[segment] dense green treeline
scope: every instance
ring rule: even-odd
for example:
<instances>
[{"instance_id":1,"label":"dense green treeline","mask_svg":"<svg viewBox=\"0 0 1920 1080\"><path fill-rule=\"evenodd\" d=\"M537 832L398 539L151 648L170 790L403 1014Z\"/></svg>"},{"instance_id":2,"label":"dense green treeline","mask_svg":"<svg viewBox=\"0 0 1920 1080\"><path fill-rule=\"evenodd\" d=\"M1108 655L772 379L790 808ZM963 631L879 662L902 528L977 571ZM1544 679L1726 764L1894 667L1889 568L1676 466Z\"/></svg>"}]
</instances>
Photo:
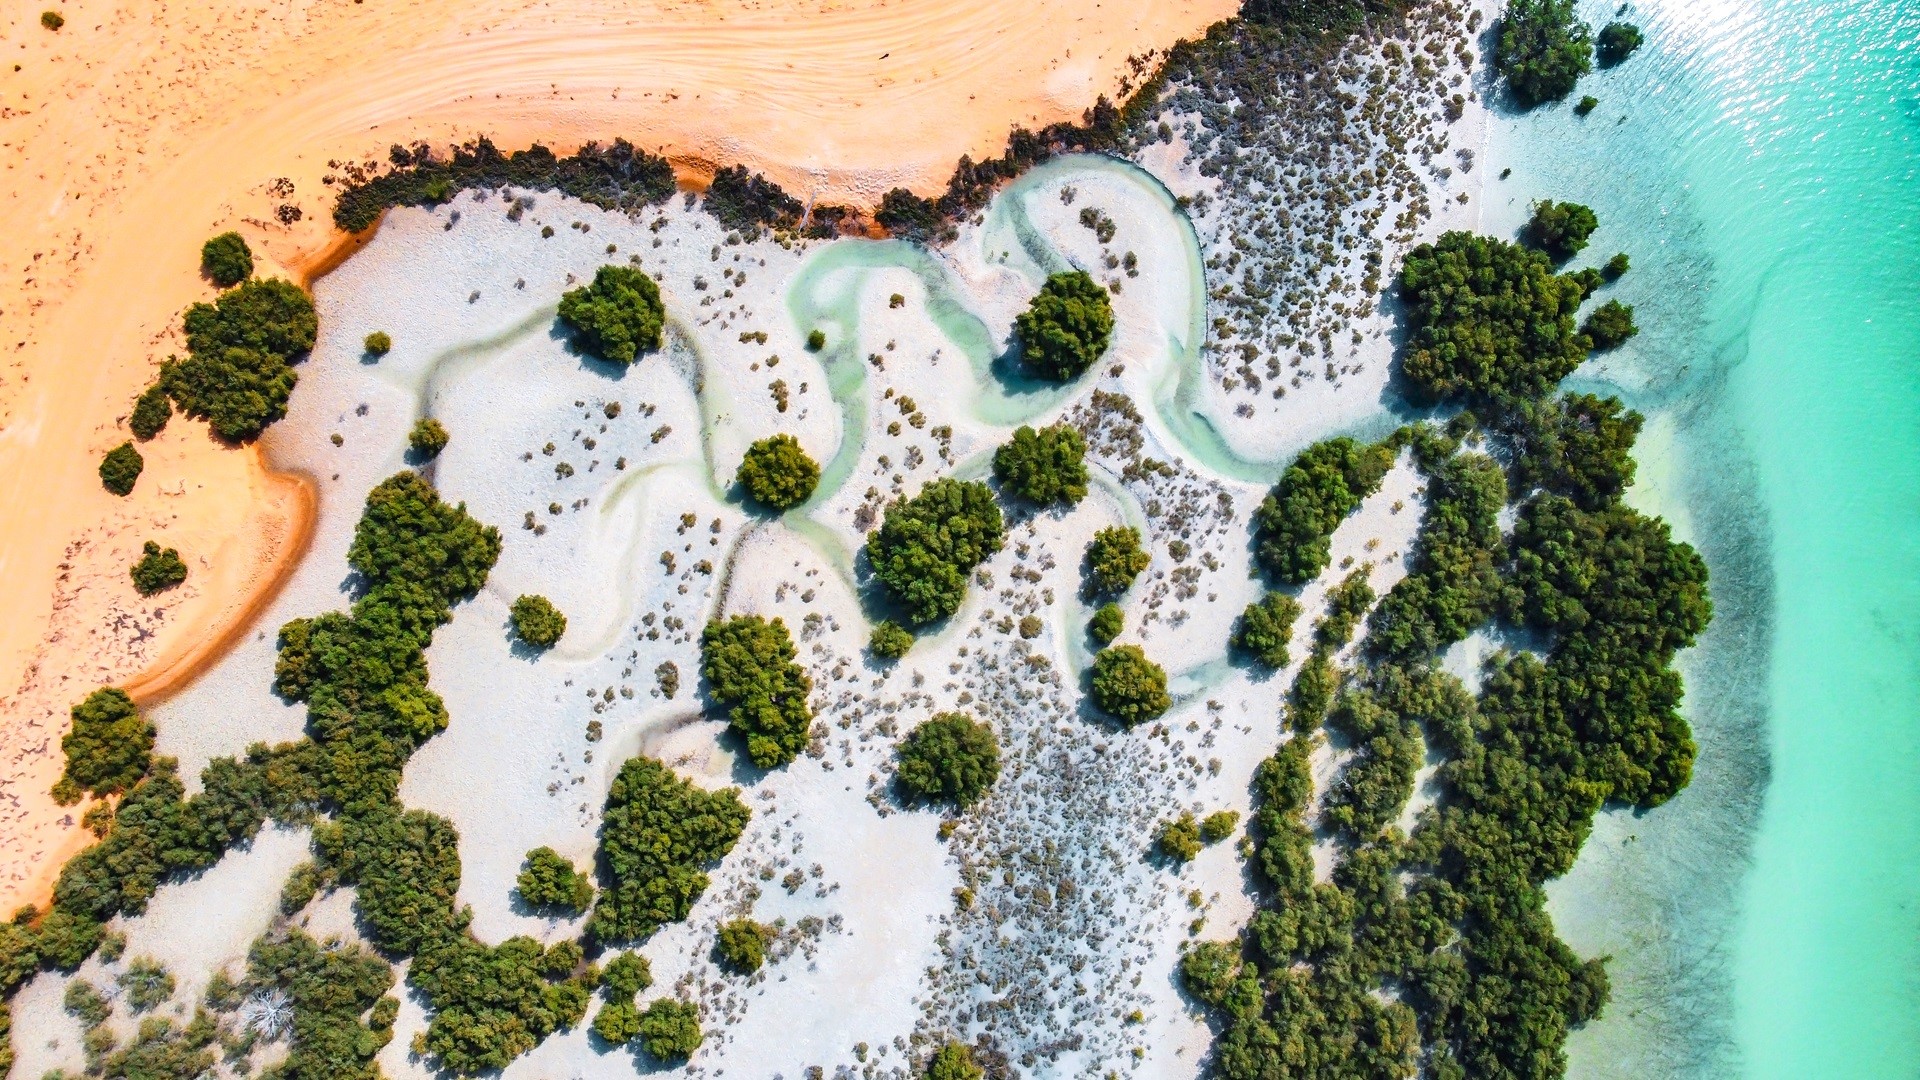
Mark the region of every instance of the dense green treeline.
<instances>
[{"instance_id":1,"label":"dense green treeline","mask_svg":"<svg viewBox=\"0 0 1920 1080\"><path fill-rule=\"evenodd\" d=\"M386 208L403 205L428 206L444 203L463 189L512 187L530 190L555 190L607 210L634 211L665 201L675 192L674 175L666 159L635 147L621 138L606 147L590 142L573 155L562 159L540 144L505 155L485 137L454 148L444 160L436 160L425 143L408 148L395 145L388 154L393 171L345 187L332 213L336 226L350 233L370 228Z\"/></svg>"},{"instance_id":2,"label":"dense green treeline","mask_svg":"<svg viewBox=\"0 0 1920 1080\"><path fill-rule=\"evenodd\" d=\"M1331 533L1378 487L1393 462L1394 448L1385 443L1366 445L1344 436L1311 445L1296 458L1255 512L1256 558L1261 568L1283 583L1302 584L1315 578L1329 562Z\"/></svg>"}]
</instances>

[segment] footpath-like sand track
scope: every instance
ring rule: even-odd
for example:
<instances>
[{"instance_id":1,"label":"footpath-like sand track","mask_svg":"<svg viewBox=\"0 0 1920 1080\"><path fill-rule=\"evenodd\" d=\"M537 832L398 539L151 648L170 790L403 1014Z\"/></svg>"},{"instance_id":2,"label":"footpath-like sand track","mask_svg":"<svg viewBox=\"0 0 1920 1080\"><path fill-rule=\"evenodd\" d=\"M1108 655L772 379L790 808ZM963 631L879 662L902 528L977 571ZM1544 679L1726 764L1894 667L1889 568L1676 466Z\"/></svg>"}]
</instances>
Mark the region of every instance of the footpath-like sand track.
<instances>
[{"instance_id":1,"label":"footpath-like sand track","mask_svg":"<svg viewBox=\"0 0 1920 1080\"><path fill-rule=\"evenodd\" d=\"M249 237L265 272L312 277L347 252L330 233L329 160L375 160L391 142L447 142L490 133L504 149L541 141L558 150L623 135L698 171L742 162L799 194L869 206L889 187L939 188L958 156L996 153L1009 127L1074 118L1100 94L1118 95L1129 64L1234 12L1235 0L762 0L254 0L59 3L67 24L56 34L38 26L38 5L14 4L0 32L0 499L0 568L9 598L0 643L0 911L41 896L62 854L84 841L77 814L48 802L68 705L96 685L116 681L158 696L222 646L297 556L312 502L294 479L271 475L257 453L218 447L201 426L179 422L146 449L147 471L129 500L104 494L93 472L100 454L126 437L119 421L173 341L179 311L212 292L196 269L199 242L230 226ZM124 572L146 538L177 546L195 572L182 589L142 602ZM281 207L299 207L297 223L277 220Z\"/></svg>"}]
</instances>

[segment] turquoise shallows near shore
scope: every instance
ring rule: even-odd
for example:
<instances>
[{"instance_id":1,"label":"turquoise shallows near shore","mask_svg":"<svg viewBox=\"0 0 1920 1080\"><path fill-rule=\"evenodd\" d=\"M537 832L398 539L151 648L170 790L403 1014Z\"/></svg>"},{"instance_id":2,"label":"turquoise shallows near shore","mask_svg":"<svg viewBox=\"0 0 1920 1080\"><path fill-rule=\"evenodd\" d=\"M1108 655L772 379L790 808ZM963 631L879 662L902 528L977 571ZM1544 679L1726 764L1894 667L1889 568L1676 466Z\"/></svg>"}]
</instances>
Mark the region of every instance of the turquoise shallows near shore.
<instances>
[{"instance_id":1,"label":"turquoise shallows near shore","mask_svg":"<svg viewBox=\"0 0 1920 1080\"><path fill-rule=\"evenodd\" d=\"M1689 712L1703 747L1695 785L1672 804L1649 815L1604 814L1573 873L1550 888L1557 923L1582 954L1613 953L1614 999L1605 1017L1570 1041L1571 1074L1578 1077L1907 1078L1920 1071L1920 4L1890 0L1642 0L1625 15L1646 29L1649 45L1623 66L1582 80L1601 106L1582 120L1566 104L1497 120L1487 156L1487 228L1516 229L1532 197L1571 198L1594 205L1603 224L1582 264L1627 250L1635 268L1608 292L1637 307L1643 335L1582 375L1649 414L1635 503L1666 516L1711 562L1717 621L1685 664ZM1581 4L1594 26L1614 18L1615 3Z\"/></svg>"}]
</instances>

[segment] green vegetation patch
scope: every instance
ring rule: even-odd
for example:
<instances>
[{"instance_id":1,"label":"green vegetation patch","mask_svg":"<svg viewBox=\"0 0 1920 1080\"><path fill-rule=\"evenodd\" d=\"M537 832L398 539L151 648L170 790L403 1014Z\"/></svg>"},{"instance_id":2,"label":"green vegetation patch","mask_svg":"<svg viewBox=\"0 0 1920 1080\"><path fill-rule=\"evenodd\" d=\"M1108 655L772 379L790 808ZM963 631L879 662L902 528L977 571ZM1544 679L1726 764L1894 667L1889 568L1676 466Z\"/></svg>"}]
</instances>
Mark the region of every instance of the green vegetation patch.
<instances>
[{"instance_id":1,"label":"green vegetation patch","mask_svg":"<svg viewBox=\"0 0 1920 1080\"><path fill-rule=\"evenodd\" d=\"M1330 537L1340 523L1379 487L1395 456L1388 444L1364 444L1343 436L1315 443L1297 457L1254 513L1257 562L1276 579L1289 584L1302 584L1315 578L1330 561Z\"/></svg>"},{"instance_id":2,"label":"green vegetation patch","mask_svg":"<svg viewBox=\"0 0 1920 1080\"><path fill-rule=\"evenodd\" d=\"M112 494L123 497L130 494L144 468L144 458L130 442L124 442L105 453L97 470L104 488Z\"/></svg>"},{"instance_id":3,"label":"green vegetation patch","mask_svg":"<svg viewBox=\"0 0 1920 1080\"><path fill-rule=\"evenodd\" d=\"M666 765L642 755L626 761L611 786L603 819L600 851L607 875L586 927L589 936L600 945L644 941L662 925L683 920L710 880L703 868L730 852L751 815L733 788L708 793L677 777Z\"/></svg>"},{"instance_id":4,"label":"green vegetation patch","mask_svg":"<svg viewBox=\"0 0 1920 1080\"><path fill-rule=\"evenodd\" d=\"M1604 351L1616 348L1638 334L1639 330L1633 319L1633 308L1616 300L1609 300L1591 313L1580 330L1595 350Z\"/></svg>"},{"instance_id":5,"label":"green vegetation patch","mask_svg":"<svg viewBox=\"0 0 1920 1080\"><path fill-rule=\"evenodd\" d=\"M739 232L748 239L756 238L763 228L789 229L797 226L804 209L803 204L775 183L758 173L751 173L741 164L717 170L706 193L705 209L724 226Z\"/></svg>"},{"instance_id":6,"label":"green vegetation patch","mask_svg":"<svg viewBox=\"0 0 1920 1080\"><path fill-rule=\"evenodd\" d=\"M795 662L797 653L783 620L747 615L709 623L701 635L702 669L712 699L728 710L730 727L745 740L748 757L762 769L785 765L806 748L814 716L808 698L813 685L805 669Z\"/></svg>"},{"instance_id":7,"label":"green vegetation patch","mask_svg":"<svg viewBox=\"0 0 1920 1080\"><path fill-rule=\"evenodd\" d=\"M437 457L443 451L450 441L449 433L438 419L424 417L417 420L409 431L408 438L409 450L421 460L430 460Z\"/></svg>"},{"instance_id":8,"label":"green vegetation patch","mask_svg":"<svg viewBox=\"0 0 1920 1080\"><path fill-rule=\"evenodd\" d=\"M1594 510L1616 501L1633 482L1636 468L1630 453L1644 420L1617 399L1570 393L1557 398L1529 402L1501 417L1500 433L1515 451L1509 474L1511 494L1517 499L1540 489L1567 497L1584 510Z\"/></svg>"},{"instance_id":9,"label":"green vegetation patch","mask_svg":"<svg viewBox=\"0 0 1920 1080\"><path fill-rule=\"evenodd\" d=\"M1178 817L1162 822L1155 834L1155 848L1163 856L1176 862L1187 862L1197 856L1203 847L1199 824L1194 814L1186 811Z\"/></svg>"},{"instance_id":10,"label":"green vegetation patch","mask_svg":"<svg viewBox=\"0 0 1920 1080\"><path fill-rule=\"evenodd\" d=\"M637 1040L649 1055L662 1062L680 1061L691 1057L703 1041L699 1007L694 1003L672 998L661 998L654 1001L641 1013Z\"/></svg>"},{"instance_id":11,"label":"green vegetation patch","mask_svg":"<svg viewBox=\"0 0 1920 1080\"><path fill-rule=\"evenodd\" d=\"M1493 238L1452 231L1433 244L1422 244L1407 255L1402 272L1402 291L1407 301L1411 333L1403 368L1415 397L1426 402L1463 398L1503 405L1546 394L1587 357L1585 343L1575 331L1574 314L1586 296L1586 287L1574 278L1556 275L1547 255Z\"/></svg>"},{"instance_id":12,"label":"green vegetation patch","mask_svg":"<svg viewBox=\"0 0 1920 1080\"><path fill-rule=\"evenodd\" d=\"M1524 108L1565 98L1573 91L1579 78L1592 70L1592 33L1590 27L1576 17L1573 0L1510 0L1500 20L1495 53L1495 65L1507 80L1517 102Z\"/></svg>"},{"instance_id":13,"label":"green vegetation patch","mask_svg":"<svg viewBox=\"0 0 1920 1080\"><path fill-rule=\"evenodd\" d=\"M722 963L737 974L750 974L759 970L765 963L767 949L776 936L773 928L746 918L737 918L721 924L718 930L715 950Z\"/></svg>"},{"instance_id":14,"label":"green vegetation patch","mask_svg":"<svg viewBox=\"0 0 1920 1080\"><path fill-rule=\"evenodd\" d=\"M1259 600L1249 604L1245 609L1233 633L1232 645L1268 668L1278 670L1290 663L1290 649L1294 624L1302 613L1298 601L1286 593L1269 592Z\"/></svg>"},{"instance_id":15,"label":"green vegetation patch","mask_svg":"<svg viewBox=\"0 0 1920 1080\"><path fill-rule=\"evenodd\" d=\"M136 439L144 442L155 438L164 430L172 415L172 409L164 388L157 384L147 388L137 398L129 420L129 429Z\"/></svg>"},{"instance_id":16,"label":"green vegetation patch","mask_svg":"<svg viewBox=\"0 0 1920 1080\"><path fill-rule=\"evenodd\" d=\"M656 282L637 267L608 264L597 269L593 283L567 291L559 303L558 316L571 331L574 344L583 351L604 360L631 365L642 352L656 350L661 346L665 311Z\"/></svg>"},{"instance_id":17,"label":"green vegetation patch","mask_svg":"<svg viewBox=\"0 0 1920 1080\"><path fill-rule=\"evenodd\" d=\"M1526 232L1528 241L1545 252L1557 263L1566 261L1585 249L1592 234L1598 227L1597 215L1588 207L1578 203L1543 200L1534 204Z\"/></svg>"},{"instance_id":18,"label":"green vegetation patch","mask_svg":"<svg viewBox=\"0 0 1920 1080\"><path fill-rule=\"evenodd\" d=\"M1113 315L1108 291L1085 272L1076 270L1051 274L1027 310L1016 316L1014 327L1026 369L1036 376L1060 383L1077 378L1101 357L1110 343L1113 326Z\"/></svg>"},{"instance_id":19,"label":"green vegetation patch","mask_svg":"<svg viewBox=\"0 0 1920 1080\"><path fill-rule=\"evenodd\" d=\"M891 620L883 620L874 626L869 639L869 651L877 658L884 660L895 660L904 657L914 644L915 638L912 633Z\"/></svg>"},{"instance_id":20,"label":"green vegetation patch","mask_svg":"<svg viewBox=\"0 0 1920 1080\"><path fill-rule=\"evenodd\" d=\"M899 745L899 784L913 795L927 800L951 802L964 809L991 789L1000 773L1000 750L992 728L961 712L938 714L914 728Z\"/></svg>"},{"instance_id":21,"label":"green vegetation patch","mask_svg":"<svg viewBox=\"0 0 1920 1080\"><path fill-rule=\"evenodd\" d=\"M584 912L592 902L594 890L590 877L550 847L542 846L529 851L516 880L516 888L522 900L532 907L573 914Z\"/></svg>"},{"instance_id":22,"label":"green vegetation patch","mask_svg":"<svg viewBox=\"0 0 1920 1080\"><path fill-rule=\"evenodd\" d=\"M250 277L254 267L252 253L244 238L236 232L229 231L211 238L204 243L201 252L201 269L220 288L231 288Z\"/></svg>"},{"instance_id":23,"label":"green vegetation patch","mask_svg":"<svg viewBox=\"0 0 1920 1080\"><path fill-rule=\"evenodd\" d=\"M1644 37L1639 27L1631 23L1616 21L1605 25L1597 36L1595 53L1601 67L1612 67L1624 62L1644 44Z\"/></svg>"},{"instance_id":24,"label":"green vegetation patch","mask_svg":"<svg viewBox=\"0 0 1920 1080\"><path fill-rule=\"evenodd\" d=\"M1077 430L1063 423L1040 429L1024 425L1015 430L1011 439L996 450L993 460L993 473L1006 491L1036 505L1075 505L1087 494L1089 477L1084 461L1085 441Z\"/></svg>"},{"instance_id":25,"label":"green vegetation patch","mask_svg":"<svg viewBox=\"0 0 1920 1080\"><path fill-rule=\"evenodd\" d=\"M129 571L136 591L144 597L181 585L187 577L188 570L175 548L161 548L155 541L146 541L143 547L143 555Z\"/></svg>"},{"instance_id":26,"label":"green vegetation patch","mask_svg":"<svg viewBox=\"0 0 1920 1080\"><path fill-rule=\"evenodd\" d=\"M985 1071L976 1063L970 1047L960 1042L949 1040L938 1049L928 1063L926 1074L927 1080L982 1080Z\"/></svg>"},{"instance_id":27,"label":"green vegetation patch","mask_svg":"<svg viewBox=\"0 0 1920 1080\"><path fill-rule=\"evenodd\" d=\"M1090 679L1092 701L1102 710L1130 727L1161 716L1172 706L1164 670L1146 657L1137 645L1122 645L1104 649L1094 657Z\"/></svg>"},{"instance_id":28,"label":"green vegetation patch","mask_svg":"<svg viewBox=\"0 0 1920 1080\"><path fill-rule=\"evenodd\" d=\"M187 416L208 421L215 434L228 442L244 442L257 437L264 428L285 416L288 399L297 379L291 365L311 351L317 336L317 321L310 298L296 286L282 279L249 280L221 295L213 304L197 303L182 318L189 351L186 359L171 358L162 365L157 384Z\"/></svg>"},{"instance_id":29,"label":"green vegetation patch","mask_svg":"<svg viewBox=\"0 0 1920 1080\"><path fill-rule=\"evenodd\" d=\"M865 549L876 576L912 624L927 624L953 615L965 598L968 574L1003 546L1003 517L990 489L981 483L962 481L949 477L930 482L913 499L897 501L887 508L881 527L869 535Z\"/></svg>"},{"instance_id":30,"label":"green vegetation patch","mask_svg":"<svg viewBox=\"0 0 1920 1080\"><path fill-rule=\"evenodd\" d=\"M756 441L750 445L736 473L736 480L755 501L776 510L786 510L805 502L813 493L820 479L820 468L792 435L777 434Z\"/></svg>"},{"instance_id":31,"label":"green vegetation patch","mask_svg":"<svg viewBox=\"0 0 1920 1080\"><path fill-rule=\"evenodd\" d=\"M1118 605L1110 602L1099 607L1089 619L1088 634L1098 644L1104 647L1117 638L1124 629L1124 616Z\"/></svg>"},{"instance_id":32,"label":"green vegetation patch","mask_svg":"<svg viewBox=\"0 0 1920 1080\"><path fill-rule=\"evenodd\" d=\"M66 768L54 791L57 801L66 806L78 801L82 792L98 796L120 794L130 789L148 773L156 731L152 724L142 716L128 694L116 688L100 688L71 708L71 727L60 743L66 758Z\"/></svg>"},{"instance_id":33,"label":"green vegetation patch","mask_svg":"<svg viewBox=\"0 0 1920 1080\"><path fill-rule=\"evenodd\" d=\"M437 158L423 142L410 148L394 145L389 152L391 172L343 187L332 215L336 226L347 232L360 232L372 226L387 208L395 206L430 206L445 203L461 190L515 188L537 191L556 190L606 210L630 213L665 201L677 190L670 163L619 138L606 147L590 141L574 155L562 159L540 144L506 155L484 136Z\"/></svg>"},{"instance_id":34,"label":"green vegetation patch","mask_svg":"<svg viewBox=\"0 0 1920 1080\"><path fill-rule=\"evenodd\" d=\"M567 622L565 615L546 597L534 594L523 594L514 601L510 608L510 621L516 635L523 641L536 648L543 649L551 648L565 633Z\"/></svg>"},{"instance_id":35,"label":"green vegetation patch","mask_svg":"<svg viewBox=\"0 0 1920 1080\"><path fill-rule=\"evenodd\" d=\"M1093 595L1110 595L1124 592L1150 564L1151 557L1142 546L1142 538L1138 529L1130 526L1115 526L1097 531L1088 546L1085 559L1088 591Z\"/></svg>"}]
</instances>

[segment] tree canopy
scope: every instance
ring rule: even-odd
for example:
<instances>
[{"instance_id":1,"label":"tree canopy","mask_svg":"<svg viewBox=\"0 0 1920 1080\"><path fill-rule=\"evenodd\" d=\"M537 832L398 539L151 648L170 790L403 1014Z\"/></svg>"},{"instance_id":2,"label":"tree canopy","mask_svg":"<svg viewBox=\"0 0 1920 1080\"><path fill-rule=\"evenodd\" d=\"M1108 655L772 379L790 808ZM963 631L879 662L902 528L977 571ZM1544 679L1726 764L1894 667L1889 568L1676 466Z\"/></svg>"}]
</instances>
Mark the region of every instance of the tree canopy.
<instances>
[{"instance_id":1,"label":"tree canopy","mask_svg":"<svg viewBox=\"0 0 1920 1080\"><path fill-rule=\"evenodd\" d=\"M1015 318L1015 332L1027 370L1039 377L1063 383L1077 377L1099 359L1110 343L1114 323L1108 292L1083 270L1051 274L1027 310Z\"/></svg>"},{"instance_id":2,"label":"tree canopy","mask_svg":"<svg viewBox=\"0 0 1920 1080\"><path fill-rule=\"evenodd\" d=\"M1566 497L1585 510L1596 510L1617 500L1634 479L1635 464L1630 452L1644 421L1639 413L1626 409L1617 398L1570 393L1561 397L1528 402L1503 416L1499 431L1514 452L1510 478L1514 494L1521 497L1541 488Z\"/></svg>"},{"instance_id":3,"label":"tree canopy","mask_svg":"<svg viewBox=\"0 0 1920 1080\"><path fill-rule=\"evenodd\" d=\"M744 917L730 920L721 924L717 934L716 951L723 964L738 974L752 974L765 964L767 948L775 936L773 928Z\"/></svg>"},{"instance_id":4,"label":"tree canopy","mask_svg":"<svg viewBox=\"0 0 1920 1080\"><path fill-rule=\"evenodd\" d=\"M229 231L211 238L203 244L201 255L202 270L215 284L223 288L232 287L251 276L254 264L250 249L243 237L236 232Z\"/></svg>"},{"instance_id":5,"label":"tree canopy","mask_svg":"<svg viewBox=\"0 0 1920 1080\"><path fill-rule=\"evenodd\" d=\"M1576 332L1573 315L1585 297L1584 285L1570 277L1556 275L1547 255L1493 238L1452 231L1435 243L1420 245L1407 255L1402 272L1402 291L1407 300L1411 333L1403 368L1416 398L1429 402L1455 399L1502 404L1543 395L1587 358L1585 343Z\"/></svg>"},{"instance_id":6,"label":"tree canopy","mask_svg":"<svg viewBox=\"0 0 1920 1080\"><path fill-rule=\"evenodd\" d=\"M950 1040L941 1045L929 1062L926 1073L926 1080L982 1080L984 1072L976 1062L969 1046L959 1042Z\"/></svg>"},{"instance_id":7,"label":"tree canopy","mask_svg":"<svg viewBox=\"0 0 1920 1080\"><path fill-rule=\"evenodd\" d=\"M117 688L100 688L71 708L71 727L60 743L66 758L66 767L54 793L64 805L76 801L82 792L99 796L119 794L128 790L148 772L156 733L153 725L142 716L129 696Z\"/></svg>"},{"instance_id":8,"label":"tree canopy","mask_svg":"<svg viewBox=\"0 0 1920 1080\"><path fill-rule=\"evenodd\" d=\"M1129 726L1157 718L1171 708L1172 702L1167 692L1167 680L1164 670L1146 657L1145 653L1136 644L1108 647L1095 656L1090 677L1091 696L1097 707Z\"/></svg>"},{"instance_id":9,"label":"tree canopy","mask_svg":"<svg viewBox=\"0 0 1920 1080\"><path fill-rule=\"evenodd\" d=\"M443 451L450 441L449 433L438 419L424 417L417 420L409 431L408 442L410 451L422 460L430 460L437 457Z\"/></svg>"},{"instance_id":10,"label":"tree canopy","mask_svg":"<svg viewBox=\"0 0 1920 1080\"><path fill-rule=\"evenodd\" d=\"M1246 607L1233 634L1232 644L1268 668L1281 670L1290 662L1290 647L1294 625L1301 613L1301 607L1293 597L1281 592L1269 592L1264 596Z\"/></svg>"},{"instance_id":11,"label":"tree canopy","mask_svg":"<svg viewBox=\"0 0 1920 1080\"><path fill-rule=\"evenodd\" d=\"M800 504L812 495L820 478L820 468L793 436L782 433L758 440L750 445L736 473L736 480L756 502L777 510L785 510Z\"/></svg>"},{"instance_id":12,"label":"tree canopy","mask_svg":"<svg viewBox=\"0 0 1920 1080\"><path fill-rule=\"evenodd\" d=\"M1394 459L1394 451L1385 444L1364 444L1344 436L1312 444L1296 458L1255 512L1256 542L1255 556L1260 566L1279 581L1298 585L1314 579L1330 561L1330 537L1340 523L1359 506L1363 499L1377 490Z\"/></svg>"},{"instance_id":13,"label":"tree canopy","mask_svg":"<svg viewBox=\"0 0 1920 1080\"><path fill-rule=\"evenodd\" d=\"M708 793L679 778L665 764L641 755L624 763L611 786L602 820L601 857L607 874L587 924L587 934L600 945L645 941L663 924L683 920L710 880L703 868L730 852L751 815L732 788Z\"/></svg>"},{"instance_id":14,"label":"tree canopy","mask_svg":"<svg viewBox=\"0 0 1920 1080\"><path fill-rule=\"evenodd\" d=\"M130 442L124 442L109 451L102 458L98 471L103 487L112 494L123 497L130 494L144 468L144 458Z\"/></svg>"},{"instance_id":15,"label":"tree canopy","mask_svg":"<svg viewBox=\"0 0 1920 1080\"><path fill-rule=\"evenodd\" d=\"M1591 208L1578 203L1544 200L1534 203L1526 232L1529 242L1544 251L1557 263L1564 262L1585 249L1592 234L1598 227L1598 220Z\"/></svg>"},{"instance_id":16,"label":"tree canopy","mask_svg":"<svg viewBox=\"0 0 1920 1080\"><path fill-rule=\"evenodd\" d=\"M177 586L186 580L188 570L175 548L161 548L155 541L146 541L143 546L143 555L129 571L136 590L141 596L148 596Z\"/></svg>"},{"instance_id":17,"label":"tree canopy","mask_svg":"<svg viewBox=\"0 0 1920 1080\"><path fill-rule=\"evenodd\" d=\"M731 728L745 740L748 757L762 769L785 765L806 748L814 715L807 699L813 685L804 668L795 662L797 654L783 620L744 615L709 623L701 633L702 669L712 700L728 709Z\"/></svg>"},{"instance_id":18,"label":"tree canopy","mask_svg":"<svg viewBox=\"0 0 1920 1080\"><path fill-rule=\"evenodd\" d=\"M1125 591L1150 564L1151 557L1142 546L1142 538L1138 529L1130 526L1115 526L1098 530L1089 544L1086 554L1086 568L1089 591L1095 595L1115 594Z\"/></svg>"},{"instance_id":19,"label":"tree canopy","mask_svg":"<svg viewBox=\"0 0 1920 1080\"><path fill-rule=\"evenodd\" d=\"M1089 619L1087 631L1090 637L1099 645L1104 647L1117 638L1124 628L1124 614L1116 603L1109 602L1100 606Z\"/></svg>"},{"instance_id":20,"label":"tree canopy","mask_svg":"<svg viewBox=\"0 0 1920 1080\"><path fill-rule=\"evenodd\" d=\"M915 641L914 634L890 620L882 620L873 627L869 640L869 650L875 657L885 660L896 660L906 655Z\"/></svg>"},{"instance_id":21,"label":"tree canopy","mask_svg":"<svg viewBox=\"0 0 1920 1080\"><path fill-rule=\"evenodd\" d=\"M703 1041L699 1007L694 1003L671 998L653 1000L641 1014L637 1039L649 1055L661 1061L686 1060L697 1050Z\"/></svg>"},{"instance_id":22,"label":"tree canopy","mask_svg":"<svg viewBox=\"0 0 1920 1080\"><path fill-rule=\"evenodd\" d=\"M921 799L949 801L964 808L986 793L998 778L1000 767L999 747L992 728L961 712L941 713L915 727L899 745L899 781L904 788Z\"/></svg>"},{"instance_id":23,"label":"tree canopy","mask_svg":"<svg viewBox=\"0 0 1920 1080\"><path fill-rule=\"evenodd\" d=\"M1507 79L1517 102L1526 109L1544 102L1561 100L1571 93L1580 78L1591 69L1592 53L1591 29L1575 15L1573 0L1510 0L1501 18L1496 46L1496 66Z\"/></svg>"},{"instance_id":24,"label":"tree canopy","mask_svg":"<svg viewBox=\"0 0 1920 1080\"><path fill-rule=\"evenodd\" d=\"M610 264L599 267L592 283L565 292L558 307L559 318L570 328L575 346L606 361L628 364L635 362L640 353L660 348L664 323L664 308L656 282L637 267Z\"/></svg>"},{"instance_id":25,"label":"tree canopy","mask_svg":"<svg viewBox=\"0 0 1920 1080\"><path fill-rule=\"evenodd\" d=\"M996 450L993 460L993 473L1005 489L1020 498L1039 505L1062 504L1068 506L1076 505L1087 494L1089 477L1084 461L1085 441L1077 430L1063 423L1039 429L1024 425L1015 430L1011 439Z\"/></svg>"},{"instance_id":26,"label":"tree canopy","mask_svg":"<svg viewBox=\"0 0 1920 1080\"><path fill-rule=\"evenodd\" d=\"M516 888L522 900L532 907L573 914L584 912L592 901L594 890L589 876L577 870L573 864L550 847L542 846L529 851L516 880Z\"/></svg>"},{"instance_id":27,"label":"tree canopy","mask_svg":"<svg viewBox=\"0 0 1920 1080\"><path fill-rule=\"evenodd\" d=\"M875 575L912 624L926 624L951 616L964 600L968 575L1003 545L1003 516L987 485L946 477L927 484L915 497L890 504L879 528L869 535L865 549Z\"/></svg>"},{"instance_id":28,"label":"tree canopy","mask_svg":"<svg viewBox=\"0 0 1920 1080\"><path fill-rule=\"evenodd\" d=\"M1607 23L1599 33L1596 42L1596 55L1601 67L1612 67L1624 62L1645 42L1640 29L1634 24L1621 21Z\"/></svg>"},{"instance_id":29,"label":"tree canopy","mask_svg":"<svg viewBox=\"0 0 1920 1080\"><path fill-rule=\"evenodd\" d=\"M189 356L169 358L161 367L158 384L186 416L207 420L217 436L229 442L244 442L257 437L264 428L285 416L288 400L297 378L291 367L312 349L317 336L317 320L311 300L300 288L282 279L249 280L220 296L213 304L196 303L182 317Z\"/></svg>"},{"instance_id":30,"label":"tree canopy","mask_svg":"<svg viewBox=\"0 0 1920 1080\"><path fill-rule=\"evenodd\" d=\"M1580 332L1591 342L1593 349L1604 351L1616 348L1638 334L1639 330L1633 319L1633 308L1616 300L1610 300L1590 313Z\"/></svg>"},{"instance_id":31,"label":"tree canopy","mask_svg":"<svg viewBox=\"0 0 1920 1080\"><path fill-rule=\"evenodd\" d=\"M565 615L546 597L535 594L523 594L514 601L510 609L510 620L516 635L534 648L547 649L556 644L565 633L567 622Z\"/></svg>"},{"instance_id":32,"label":"tree canopy","mask_svg":"<svg viewBox=\"0 0 1920 1080\"><path fill-rule=\"evenodd\" d=\"M163 386L155 384L150 386L139 395L129 418L129 429L136 439L143 442L156 438L164 429L172 416L172 409Z\"/></svg>"}]
</instances>

